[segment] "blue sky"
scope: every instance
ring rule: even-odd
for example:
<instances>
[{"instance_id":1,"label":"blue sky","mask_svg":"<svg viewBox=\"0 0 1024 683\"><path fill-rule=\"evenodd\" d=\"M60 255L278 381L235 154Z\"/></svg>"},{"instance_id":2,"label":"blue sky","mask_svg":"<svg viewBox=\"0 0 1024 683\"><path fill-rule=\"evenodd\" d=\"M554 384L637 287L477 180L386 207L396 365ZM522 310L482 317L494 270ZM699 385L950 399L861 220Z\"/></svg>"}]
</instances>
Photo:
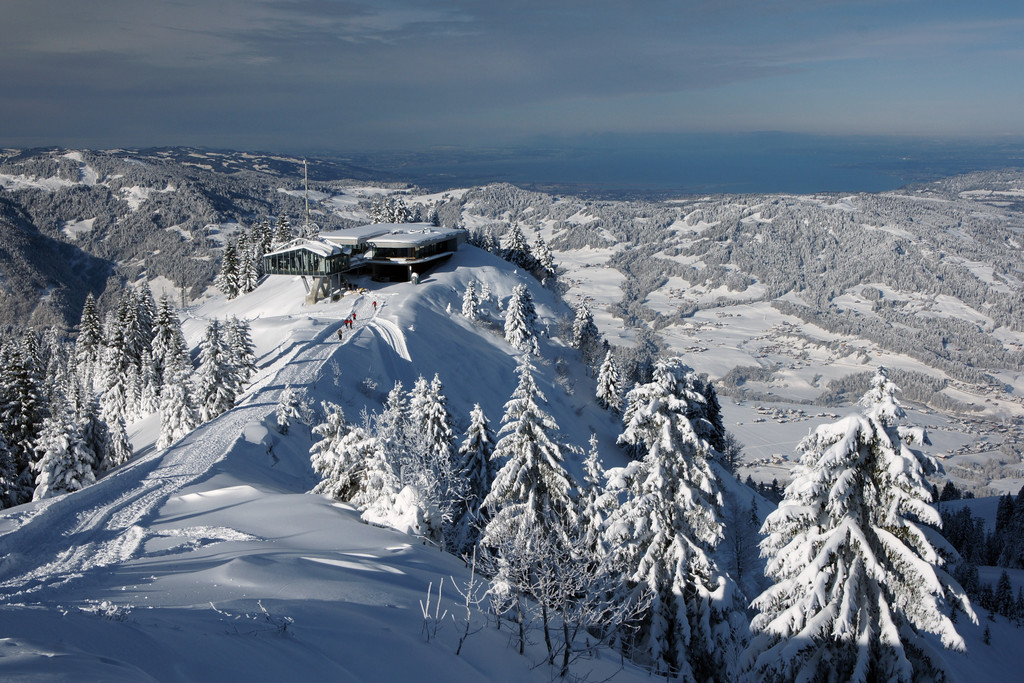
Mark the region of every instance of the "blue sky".
<instances>
[{"instance_id":1,"label":"blue sky","mask_svg":"<svg viewBox=\"0 0 1024 683\"><path fill-rule=\"evenodd\" d=\"M288 151L501 146L582 134L785 132L834 135L913 135L935 137L1024 138L1024 3L927 0L634 1L346 0L0 0L0 144L9 146L58 145L89 147L179 145Z\"/></svg>"}]
</instances>

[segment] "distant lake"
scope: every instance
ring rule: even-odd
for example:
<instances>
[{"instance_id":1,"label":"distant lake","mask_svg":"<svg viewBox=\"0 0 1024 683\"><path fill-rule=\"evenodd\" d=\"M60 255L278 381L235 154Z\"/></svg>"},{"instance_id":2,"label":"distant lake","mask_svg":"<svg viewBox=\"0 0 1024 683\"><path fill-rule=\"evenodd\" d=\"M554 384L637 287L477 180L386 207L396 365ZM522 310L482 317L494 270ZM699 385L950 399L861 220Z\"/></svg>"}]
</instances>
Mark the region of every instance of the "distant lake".
<instances>
[{"instance_id":1,"label":"distant lake","mask_svg":"<svg viewBox=\"0 0 1024 683\"><path fill-rule=\"evenodd\" d=\"M501 182L542 190L611 196L734 193L877 192L972 171L1024 166L1024 142L982 142L889 138L841 137L762 133L735 135L618 135L549 139L514 148L471 150L441 149L412 154L367 155L359 160L381 170L386 170L419 185L433 189Z\"/></svg>"}]
</instances>

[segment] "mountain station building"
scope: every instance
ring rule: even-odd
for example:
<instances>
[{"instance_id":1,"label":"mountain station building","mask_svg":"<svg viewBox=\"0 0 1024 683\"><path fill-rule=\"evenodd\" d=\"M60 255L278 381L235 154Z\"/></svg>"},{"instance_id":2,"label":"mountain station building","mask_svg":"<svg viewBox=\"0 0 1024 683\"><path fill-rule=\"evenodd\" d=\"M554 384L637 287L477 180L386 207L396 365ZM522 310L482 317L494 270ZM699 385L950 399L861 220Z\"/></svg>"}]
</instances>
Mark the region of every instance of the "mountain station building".
<instances>
[{"instance_id":1,"label":"mountain station building","mask_svg":"<svg viewBox=\"0 0 1024 683\"><path fill-rule=\"evenodd\" d=\"M466 230L439 227L428 223L408 223L392 224L380 223L321 233L318 239L297 238L264 256L264 269L267 274L300 275L307 292L306 301L312 303L341 289L344 274L370 274L376 281L410 281L451 256L466 239Z\"/></svg>"}]
</instances>

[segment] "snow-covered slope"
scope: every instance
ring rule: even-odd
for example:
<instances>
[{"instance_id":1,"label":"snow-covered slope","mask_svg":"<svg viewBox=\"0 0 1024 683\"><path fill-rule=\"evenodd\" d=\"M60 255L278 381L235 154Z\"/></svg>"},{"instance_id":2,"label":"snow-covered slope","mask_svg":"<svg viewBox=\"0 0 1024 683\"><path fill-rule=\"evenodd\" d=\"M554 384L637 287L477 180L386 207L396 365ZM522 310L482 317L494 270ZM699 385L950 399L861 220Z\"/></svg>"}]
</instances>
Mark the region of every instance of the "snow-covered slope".
<instances>
[{"instance_id":1,"label":"snow-covered slope","mask_svg":"<svg viewBox=\"0 0 1024 683\"><path fill-rule=\"evenodd\" d=\"M351 421L364 409L377 410L396 379L409 388L417 376L438 373L459 431L466 427L471 406L479 402L495 427L515 384L516 353L502 339L497 301L506 301L515 284L528 283L544 328L536 378L566 443L582 446L596 432L606 468L624 463L614 440L621 426L593 404L594 382L554 334L562 311L548 290L489 254L468 246L418 285L363 282L367 290L310 306L303 306L304 290L297 278L271 277L252 293L228 302L217 296L186 312L183 326L190 343L197 344L209 319L236 316L250 320L260 369L236 407L164 451L154 449L158 425L152 417L130 426L137 459L81 492L2 511L0 523L0 680L428 680L551 680L558 672L547 667L539 632L525 657L509 646L510 633L474 611L470 635L459 656L454 655L466 612L455 589L471 578L463 562L409 535L364 524L352 507L306 493L317 481L309 465L309 427L296 424L285 437L271 427L280 390L292 384L314 408L327 399L341 405ZM971 654L948 656L955 670L990 681L1024 667L1020 648L1008 647L1020 631L1001 621L992 626L992 647L982 644L982 627L960 622ZM618 657L606 652L574 662L573 673L592 680L648 678L645 672L621 665ZM480 322L472 323L459 314L463 290L472 279L487 284L493 295ZM441 583L443 622L437 632L425 631L421 605L433 585L431 612ZM727 497L747 510L750 492L726 476ZM355 312L357 324L338 339L343 319ZM580 459L570 454L568 468L579 477Z\"/></svg>"},{"instance_id":2,"label":"snow-covered slope","mask_svg":"<svg viewBox=\"0 0 1024 683\"><path fill-rule=\"evenodd\" d=\"M458 312L463 288L470 279L485 279L496 297L504 299L522 279L506 263L468 247L418 285L365 283L370 290L304 307L302 283L287 277L269 278L257 291L229 302L217 297L189 311L183 329L195 345L209 318L235 315L250 320L261 369L236 407L164 451L154 450L157 422L151 417L130 428L139 457L81 492L3 511L0 522L0 680L406 680L545 680L551 677L540 648L521 657L507 645L508 631L487 627L483 614L474 612L472 633L458 658L454 654L465 613L452 583L465 584L470 573L461 561L402 533L364 525L353 508L306 492L317 481L309 466L310 430L298 424L285 437L270 428L279 392L289 383L313 405L327 399L341 404L351 420L365 407L375 411L396 379L409 387L419 374L441 377L453 416L462 428L475 401L495 424L515 384L515 357L495 324L467 322ZM592 404L593 383L573 361L558 384L550 364L564 351L556 340L544 339L538 381L568 442L583 444L594 429L610 455L617 426ZM435 600L442 579L443 612L449 613L435 638L426 638L420 605L433 583ZM602 679L621 668L616 656L576 663L578 670ZM555 301L538 283L530 283L542 324L554 325ZM339 341L336 333L349 313L357 314L355 329Z\"/></svg>"}]
</instances>

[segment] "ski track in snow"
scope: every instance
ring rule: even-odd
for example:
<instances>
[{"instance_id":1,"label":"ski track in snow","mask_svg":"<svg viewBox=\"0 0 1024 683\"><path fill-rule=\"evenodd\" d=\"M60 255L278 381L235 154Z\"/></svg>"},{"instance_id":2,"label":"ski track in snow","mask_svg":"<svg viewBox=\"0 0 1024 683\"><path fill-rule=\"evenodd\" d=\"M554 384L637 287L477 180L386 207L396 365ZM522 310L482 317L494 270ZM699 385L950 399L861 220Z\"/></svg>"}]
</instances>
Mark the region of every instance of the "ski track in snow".
<instances>
[{"instance_id":1,"label":"ski track in snow","mask_svg":"<svg viewBox=\"0 0 1024 683\"><path fill-rule=\"evenodd\" d=\"M375 318L369 322L369 326L383 338L395 351L400 357L407 361L411 361L404 334L398 326L393 321Z\"/></svg>"},{"instance_id":2,"label":"ski track in snow","mask_svg":"<svg viewBox=\"0 0 1024 683\"><path fill-rule=\"evenodd\" d=\"M141 556L148 528L165 502L183 488L200 480L242 437L246 425L264 420L275 410L277 398L286 384L297 385L314 381L325 362L355 335L350 332L342 342L335 342L335 334L342 325L340 318L307 341L284 340L289 349L271 351L278 356L260 371L232 410L201 426L164 451L158 451L130 463L77 493L39 501L32 511L15 519L20 525L0 537L0 600L8 602L15 598L65 584L87 572ZM356 329L372 325L404 358L409 359L404 337L395 323L374 319L377 312L364 296L353 306L357 314ZM240 540L244 533L219 528L215 533L198 534L203 541ZM43 565L32 565L30 560L41 556L54 558ZM185 536L198 536L194 528L181 531ZM23 556L18 550L22 548L33 549Z\"/></svg>"}]
</instances>

